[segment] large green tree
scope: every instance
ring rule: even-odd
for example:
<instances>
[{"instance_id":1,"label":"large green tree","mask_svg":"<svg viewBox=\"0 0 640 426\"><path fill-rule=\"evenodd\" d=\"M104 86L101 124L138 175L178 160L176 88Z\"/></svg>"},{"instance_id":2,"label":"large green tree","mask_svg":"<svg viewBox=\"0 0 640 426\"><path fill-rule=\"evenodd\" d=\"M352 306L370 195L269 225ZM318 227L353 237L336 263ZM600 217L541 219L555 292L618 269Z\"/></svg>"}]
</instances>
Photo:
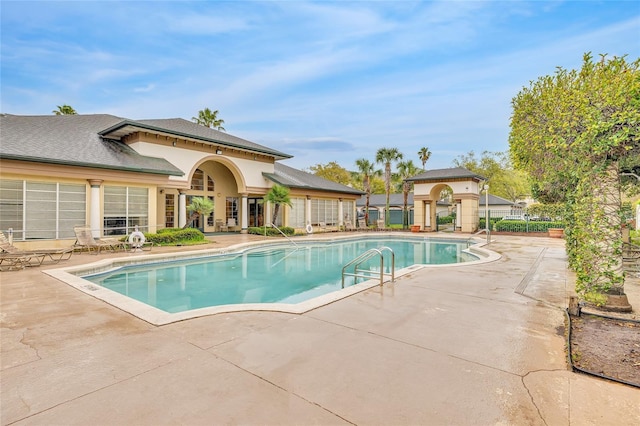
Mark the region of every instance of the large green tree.
<instances>
[{"instance_id":1,"label":"large green tree","mask_svg":"<svg viewBox=\"0 0 640 426\"><path fill-rule=\"evenodd\" d=\"M409 224L408 195L412 188L412 182L405 180L416 175L420 173L421 170L414 165L412 160L408 160L406 161L400 161L397 165L398 172L397 173L398 177L402 180L403 206L403 228L408 230Z\"/></svg>"},{"instance_id":2,"label":"large green tree","mask_svg":"<svg viewBox=\"0 0 640 426\"><path fill-rule=\"evenodd\" d=\"M523 89L514 97L509 142L515 165L527 171L541 190L552 194L556 199L565 203L568 215L566 234L570 266L576 271L576 290L588 300L599 304L606 303L610 296L624 296L624 273L622 267L621 194L621 167L640 154L640 60L627 61L626 57L602 58L596 62L590 54L585 54L581 70L557 69L554 75L541 77Z\"/></svg>"},{"instance_id":3,"label":"large green tree","mask_svg":"<svg viewBox=\"0 0 640 426\"><path fill-rule=\"evenodd\" d=\"M268 202L274 204L274 208L271 223L275 224L280 210L280 206L284 204L284 205L293 206L290 197L290 189L281 185L275 184L272 187L263 198L265 202Z\"/></svg>"},{"instance_id":4,"label":"large green tree","mask_svg":"<svg viewBox=\"0 0 640 426\"><path fill-rule=\"evenodd\" d=\"M224 124L224 120L218 118L218 110L213 111L208 108L204 108L198 112L198 117L192 117L192 120L196 123L200 125L222 131L225 131L225 129L222 125Z\"/></svg>"},{"instance_id":5,"label":"large green tree","mask_svg":"<svg viewBox=\"0 0 640 426\"><path fill-rule=\"evenodd\" d=\"M68 105L64 104L66 105L57 106L57 109L52 111L55 115L77 115L77 114L76 110L72 107Z\"/></svg>"},{"instance_id":6,"label":"large green tree","mask_svg":"<svg viewBox=\"0 0 640 426\"><path fill-rule=\"evenodd\" d=\"M382 147L376 153L376 163L385 164L384 174L386 199L385 214L385 226L389 227L389 210L391 186L392 171L391 170L392 163L396 162L403 159L403 154L396 148L386 148Z\"/></svg>"},{"instance_id":7,"label":"large green tree","mask_svg":"<svg viewBox=\"0 0 640 426\"><path fill-rule=\"evenodd\" d=\"M457 157L453 162L455 166L464 168L487 178L490 183L490 190L492 194L509 200L515 203L530 195L530 191L527 174L522 170L517 170L513 167L508 153L483 151L478 158L473 150L468 153Z\"/></svg>"},{"instance_id":8,"label":"large green tree","mask_svg":"<svg viewBox=\"0 0 640 426\"><path fill-rule=\"evenodd\" d=\"M365 223L368 227L369 211L370 198L372 191L372 177L381 175L381 171L375 168L375 164L364 158L356 159L356 164L358 171L357 173L362 182L362 187L365 193Z\"/></svg>"},{"instance_id":9,"label":"large green tree","mask_svg":"<svg viewBox=\"0 0 640 426\"><path fill-rule=\"evenodd\" d=\"M332 161L325 165L321 164L317 164L309 167L310 171L315 175L331 181L339 183L345 185L351 185L351 173L346 169L341 166L336 162Z\"/></svg>"}]
</instances>

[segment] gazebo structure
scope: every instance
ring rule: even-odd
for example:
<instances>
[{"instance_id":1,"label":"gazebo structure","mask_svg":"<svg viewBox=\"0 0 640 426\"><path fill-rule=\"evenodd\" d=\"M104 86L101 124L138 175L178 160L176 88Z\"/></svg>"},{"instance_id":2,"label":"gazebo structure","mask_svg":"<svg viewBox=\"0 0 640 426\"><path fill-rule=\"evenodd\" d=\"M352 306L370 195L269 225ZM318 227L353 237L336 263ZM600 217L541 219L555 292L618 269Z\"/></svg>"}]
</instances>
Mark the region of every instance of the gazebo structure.
<instances>
[{"instance_id":1,"label":"gazebo structure","mask_svg":"<svg viewBox=\"0 0 640 426\"><path fill-rule=\"evenodd\" d=\"M414 225L419 226L421 231L433 231L437 230L436 213L436 204L439 199L441 191L447 187L452 188L452 199L456 209L456 218L455 231L470 233L477 231L478 223L479 198L482 185L487 179L464 168L453 168L430 170L405 180L414 183Z\"/></svg>"}]
</instances>

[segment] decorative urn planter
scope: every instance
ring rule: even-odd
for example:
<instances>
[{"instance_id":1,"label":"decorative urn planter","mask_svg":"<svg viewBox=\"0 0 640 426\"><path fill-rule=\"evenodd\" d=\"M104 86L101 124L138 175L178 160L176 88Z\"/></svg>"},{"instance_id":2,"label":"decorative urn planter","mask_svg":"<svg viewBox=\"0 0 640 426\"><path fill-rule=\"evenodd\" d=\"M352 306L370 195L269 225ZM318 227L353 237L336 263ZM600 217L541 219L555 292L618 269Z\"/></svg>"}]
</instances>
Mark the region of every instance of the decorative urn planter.
<instances>
[{"instance_id":1,"label":"decorative urn planter","mask_svg":"<svg viewBox=\"0 0 640 426\"><path fill-rule=\"evenodd\" d=\"M411 228L411 232L420 232L420 225L412 225Z\"/></svg>"},{"instance_id":2,"label":"decorative urn planter","mask_svg":"<svg viewBox=\"0 0 640 426\"><path fill-rule=\"evenodd\" d=\"M549 237L554 238L563 238L564 234L564 229L562 228L549 228L548 231Z\"/></svg>"}]
</instances>

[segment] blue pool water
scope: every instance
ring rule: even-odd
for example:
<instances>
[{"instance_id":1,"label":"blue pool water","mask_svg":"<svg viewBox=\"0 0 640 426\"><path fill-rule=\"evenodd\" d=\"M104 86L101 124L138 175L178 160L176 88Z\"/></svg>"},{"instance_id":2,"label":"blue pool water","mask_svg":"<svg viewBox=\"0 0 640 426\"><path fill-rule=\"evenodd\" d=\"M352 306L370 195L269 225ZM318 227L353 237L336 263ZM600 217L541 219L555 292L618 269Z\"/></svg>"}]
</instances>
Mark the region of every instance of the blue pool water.
<instances>
[{"instance_id":1,"label":"blue pool water","mask_svg":"<svg viewBox=\"0 0 640 426\"><path fill-rule=\"evenodd\" d=\"M87 280L167 312L172 313L207 307L234 304L259 303L298 303L342 288L342 269L345 264L371 248L389 247L394 251L396 270L416 264L447 264L478 260L475 256L463 251L469 244L464 241L386 238L346 240L307 244L261 247L234 254L215 255L202 258L122 267L113 271L82 277ZM380 259L376 257L361 266L379 272ZM385 251L385 269L390 272L390 254ZM354 285L354 277L346 277L345 286Z\"/></svg>"}]
</instances>

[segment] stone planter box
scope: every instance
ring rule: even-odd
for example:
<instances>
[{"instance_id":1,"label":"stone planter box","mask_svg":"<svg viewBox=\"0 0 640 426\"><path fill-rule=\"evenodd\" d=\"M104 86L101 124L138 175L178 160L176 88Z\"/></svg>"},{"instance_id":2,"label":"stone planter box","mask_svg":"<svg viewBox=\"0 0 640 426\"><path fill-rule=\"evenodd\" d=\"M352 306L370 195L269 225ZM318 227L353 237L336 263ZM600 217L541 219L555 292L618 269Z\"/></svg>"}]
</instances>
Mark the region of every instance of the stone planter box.
<instances>
[{"instance_id":1,"label":"stone planter box","mask_svg":"<svg viewBox=\"0 0 640 426\"><path fill-rule=\"evenodd\" d=\"M412 225L411 228L411 232L420 232L420 225Z\"/></svg>"}]
</instances>

